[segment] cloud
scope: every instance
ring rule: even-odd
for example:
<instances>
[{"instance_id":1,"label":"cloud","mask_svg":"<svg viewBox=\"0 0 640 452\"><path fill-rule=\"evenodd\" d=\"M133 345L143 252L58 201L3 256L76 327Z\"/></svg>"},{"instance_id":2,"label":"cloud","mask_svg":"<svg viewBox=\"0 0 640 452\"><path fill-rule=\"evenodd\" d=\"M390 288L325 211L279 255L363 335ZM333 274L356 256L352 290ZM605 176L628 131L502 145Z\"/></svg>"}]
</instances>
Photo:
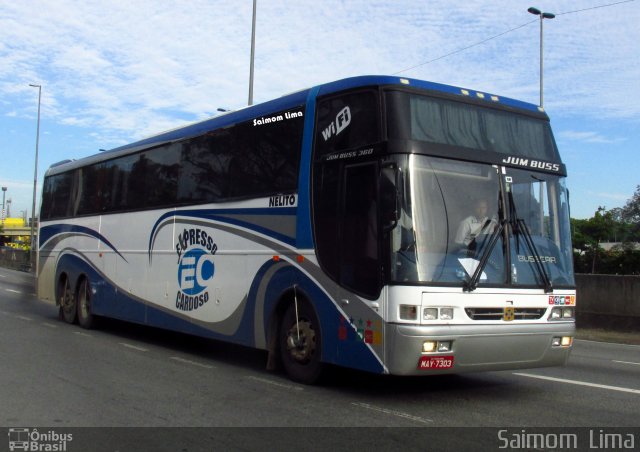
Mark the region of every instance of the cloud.
<instances>
[{"instance_id":1,"label":"cloud","mask_svg":"<svg viewBox=\"0 0 640 452\"><path fill-rule=\"evenodd\" d=\"M4 3L0 28L0 96L12 104L28 105L29 110L11 107L15 115L33 115L33 103L16 101L32 94L27 83L43 83L43 115L62 124L102 129L100 135L113 145L208 115L219 107L236 109L247 103L252 3L194 0L187 2L64 0ZM321 82L363 73L392 73L436 58L533 20L524 7L505 0L490 3L475 1L453 3L442 0L426 4L409 1L388 2L352 1L280 1L258 2L256 62L254 94L256 103ZM640 103L628 101L640 77L638 5L631 3L589 12L561 15L545 24L545 94L547 110L637 121L640 116ZM407 76L468 87L536 102L538 94L538 37L536 22L476 47L403 73ZM608 139L595 134L581 139L603 142ZM569 131L569 139L580 139Z\"/></svg>"},{"instance_id":2,"label":"cloud","mask_svg":"<svg viewBox=\"0 0 640 452\"><path fill-rule=\"evenodd\" d=\"M624 202L630 199L630 195L626 194L617 193L599 192L588 191L587 194L591 196L600 198L613 200L616 201L622 201Z\"/></svg>"},{"instance_id":3,"label":"cloud","mask_svg":"<svg viewBox=\"0 0 640 452\"><path fill-rule=\"evenodd\" d=\"M617 143L625 141L625 138L613 138L607 137L597 132L593 131L578 131L564 130L557 133L558 137L564 139L580 142L608 144Z\"/></svg>"}]
</instances>

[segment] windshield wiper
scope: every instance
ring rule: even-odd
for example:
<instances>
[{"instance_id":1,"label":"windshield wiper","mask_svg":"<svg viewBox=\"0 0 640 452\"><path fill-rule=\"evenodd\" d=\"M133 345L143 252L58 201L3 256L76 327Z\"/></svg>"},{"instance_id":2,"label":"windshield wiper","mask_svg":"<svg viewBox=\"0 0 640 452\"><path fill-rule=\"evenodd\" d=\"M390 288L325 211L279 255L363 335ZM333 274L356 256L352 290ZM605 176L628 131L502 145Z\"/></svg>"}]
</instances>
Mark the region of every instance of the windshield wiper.
<instances>
[{"instance_id":1,"label":"windshield wiper","mask_svg":"<svg viewBox=\"0 0 640 452\"><path fill-rule=\"evenodd\" d=\"M525 242L532 253L535 261L535 266L545 286L545 293L553 292L552 284L540 258L540 255L533 241L532 237L524 219L519 219L518 217L512 193L510 189L508 192L509 210L509 218L516 244L516 253L519 253L519 235L521 231L525 239Z\"/></svg>"},{"instance_id":2,"label":"windshield wiper","mask_svg":"<svg viewBox=\"0 0 640 452\"><path fill-rule=\"evenodd\" d=\"M497 242L503 230L507 220L503 219L490 236L488 244L482 254L478 265L470 279L464 283L463 291L469 292L476 289L482 273Z\"/></svg>"},{"instance_id":3,"label":"windshield wiper","mask_svg":"<svg viewBox=\"0 0 640 452\"><path fill-rule=\"evenodd\" d=\"M548 275L543 265L541 260L540 255L533 241L533 239L527 226L523 219L516 219L516 229L522 231L525 241L533 255L535 261L535 265L543 281L545 288L545 293L549 293L553 292L552 284ZM513 234L516 234L515 229Z\"/></svg>"}]
</instances>

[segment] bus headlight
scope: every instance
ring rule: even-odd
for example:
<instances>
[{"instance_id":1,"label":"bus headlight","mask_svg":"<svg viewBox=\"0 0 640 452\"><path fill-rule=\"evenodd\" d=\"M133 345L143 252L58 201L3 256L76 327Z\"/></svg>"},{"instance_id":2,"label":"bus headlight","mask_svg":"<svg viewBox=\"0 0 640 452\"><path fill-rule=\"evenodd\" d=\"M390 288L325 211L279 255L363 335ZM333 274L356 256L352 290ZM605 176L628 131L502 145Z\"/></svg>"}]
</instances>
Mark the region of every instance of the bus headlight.
<instances>
[{"instance_id":1,"label":"bus headlight","mask_svg":"<svg viewBox=\"0 0 640 452\"><path fill-rule=\"evenodd\" d=\"M441 319L439 320L446 320L444 321L452 320L454 316L454 309L451 307L443 307L441 308L423 308L423 320L429 321Z\"/></svg>"},{"instance_id":2,"label":"bus headlight","mask_svg":"<svg viewBox=\"0 0 640 452\"><path fill-rule=\"evenodd\" d=\"M454 313L453 308L440 308L440 319L443 320L452 320L454 315Z\"/></svg>"},{"instance_id":3,"label":"bus headlight","mask_svg":"<svg viewBox=\"0 0 640 452\"><path fill-rule=\"evenodd\" d=\"M438 316L438 309L436 308L424 308L423 313L423 319L426 320L437 320Z\"/></svg>"},{"instance_id":4,"label":"bus headlight","mask_svg":"<svg viewBox=\"0 0 640 452\"><path fill-rule=\"evenodd\" d=\"M573 320L575 317L575 312L573 307L554 307L551 311L549 318L549 320Z\"/></svg>"}]
</instances>

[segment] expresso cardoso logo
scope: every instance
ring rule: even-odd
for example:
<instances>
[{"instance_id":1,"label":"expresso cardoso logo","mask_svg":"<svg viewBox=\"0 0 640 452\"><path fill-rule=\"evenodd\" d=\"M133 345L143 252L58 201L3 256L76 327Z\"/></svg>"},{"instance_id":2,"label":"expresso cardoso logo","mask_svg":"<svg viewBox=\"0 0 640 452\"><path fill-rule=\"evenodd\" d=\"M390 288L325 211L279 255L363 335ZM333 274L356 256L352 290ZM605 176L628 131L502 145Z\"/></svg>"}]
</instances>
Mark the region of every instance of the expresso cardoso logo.
<instances>
[{"instance_id":1,"label":"expresso cardoso logo","mask_svg":"<svg viewBox=\"0 0 640 452\"><path fill-rule=\"evenodd\" d=\"M215 273L215 266L213 258L218 248L212 237L203 230L196 228L186 229L179 235L176 250L178 257L178 270L177 274L179 287L176 297L176 308L183 311L192 311L201 307L210 300L209 285Z\"/></svg>"}]
</instances>

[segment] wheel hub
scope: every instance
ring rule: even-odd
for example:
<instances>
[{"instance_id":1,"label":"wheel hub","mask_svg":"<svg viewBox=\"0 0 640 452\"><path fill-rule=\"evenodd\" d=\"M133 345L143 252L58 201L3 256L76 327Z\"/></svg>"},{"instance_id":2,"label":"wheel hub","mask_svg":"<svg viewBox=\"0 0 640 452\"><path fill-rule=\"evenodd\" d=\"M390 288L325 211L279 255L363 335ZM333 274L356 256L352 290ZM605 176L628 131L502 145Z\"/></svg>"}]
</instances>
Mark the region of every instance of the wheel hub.
<instances>
[{"instance_id":1,"label":"wheel hub","mask_svg":"<svg viewBox=\"0 0 640 452\"><path fill-rule=\"evenodd\" d=\"M289 329L286 342L288 351L293 359L301 363L308 362L314 354L316 348L315 337L315 332L309 322L305 320L299 320L297 325L295 324Z\"/></svg>"}]
</instances>

